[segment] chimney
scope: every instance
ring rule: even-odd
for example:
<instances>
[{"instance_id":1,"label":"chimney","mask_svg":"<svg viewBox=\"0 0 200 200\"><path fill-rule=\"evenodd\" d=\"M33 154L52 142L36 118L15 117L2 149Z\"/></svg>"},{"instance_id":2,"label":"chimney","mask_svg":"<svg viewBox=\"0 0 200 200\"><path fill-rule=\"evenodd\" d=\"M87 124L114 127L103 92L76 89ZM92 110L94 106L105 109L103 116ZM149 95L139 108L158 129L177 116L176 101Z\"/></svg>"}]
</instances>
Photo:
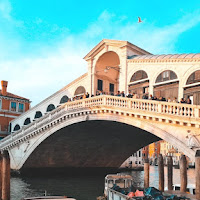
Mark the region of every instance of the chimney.
<instances>
[{"instance_id":1,"label":"chimney","mask_svg":"<svg viewBox=\"0 0 200 200\"><path fill-rule=\"evenodd\" d=\"M3 81L1 81L2 91L1 92L3 96L6 96L7 94L7 89L8 81L1 80Z\"/></svg>"}]
</instances>

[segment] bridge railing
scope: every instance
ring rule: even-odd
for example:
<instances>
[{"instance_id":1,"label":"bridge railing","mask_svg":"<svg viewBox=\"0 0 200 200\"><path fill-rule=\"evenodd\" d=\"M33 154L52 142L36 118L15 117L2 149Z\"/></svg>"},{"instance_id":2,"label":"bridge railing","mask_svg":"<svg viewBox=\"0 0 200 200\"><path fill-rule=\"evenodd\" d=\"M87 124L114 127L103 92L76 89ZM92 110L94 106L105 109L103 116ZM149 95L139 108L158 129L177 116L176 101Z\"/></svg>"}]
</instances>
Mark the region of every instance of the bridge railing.
<instances>
[{"instance_id":1,"label":"bridge railing","mask_svg":"<svg viewBox=\"0 0 200 200\"><path fill-rule=\"evenodd\" d=\"M65 107L68 110L72 109L76 109L85 107L102 106L102 105L107 106L124 108L136 110L150 111L151 112L169 115L180 116L184 117L199 118L200 116L200 106L196 105L185 104L168 102L156 101L157 100L136 99L128 98L112 96L104 95L100 96L98 96L86 99L79 100L74 102L66 103Z\"/></svg>"},{"instance_id":2,"label":"bridge railing","mask_svg":"<svg viewBox=\"0 0 200 200\"><path fill-rule=\"evenodd\" d=\"M40 128L51 122L68 111L70 112L74 110L78 110L86 108L90 108L94 107L103 106L121 108L140 111L146 111L154 113L163 114L166 116L177 116L191 119L200 120L200 106L194 105L176 103L157 101L153 100L137 99L104 95L94 97L65 103L61 105L57 108L52 111L47 113L42 117L25 126L21 129L13 133L12 132L12 136L7 136L5 139L1 140L1 144L8 139L11 138L12 140L20 137L26 135L26 134L36 130L38 128Z\"/></svg>"}]
</instances>

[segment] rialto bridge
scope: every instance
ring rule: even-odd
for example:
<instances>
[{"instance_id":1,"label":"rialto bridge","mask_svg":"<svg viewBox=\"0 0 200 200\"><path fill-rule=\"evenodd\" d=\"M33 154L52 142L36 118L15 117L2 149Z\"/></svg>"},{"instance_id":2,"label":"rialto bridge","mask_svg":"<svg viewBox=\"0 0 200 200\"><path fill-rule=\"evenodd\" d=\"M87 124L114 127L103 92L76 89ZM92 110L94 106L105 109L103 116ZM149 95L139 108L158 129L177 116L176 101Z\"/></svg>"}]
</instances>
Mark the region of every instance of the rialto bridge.
<instances>
[{"instance_id":1,"label":"rialto bridge","mask_svg":"<svg viewBox=\"0 0 200 200\"><path fill-rule=\"evenodd\" d=\"M118 167L129 156L135 151L157 140L163 139L172 144L194 161L196 150L200 149L200 54L184 54L154 55L126 41L106 40L102 40L99 44L92 49L84 58L88 64L88 72L54 94L44 100L11 122L10 127L11 134L0 142L0 149L8 149L11 159L11 169L47 167ZM141 98L145 94L152 95L157 97L174 98L180 99L190 97L192 104L184 104L143 99ZM115 94L118 90L127 93L129 91L137 93L139 99L113 96L109 94ZM68 102L69 98L80 95L87 92L95 97ZM97 90L103 90L106 95L95 96Z\"/></svg>"}]
</instances>

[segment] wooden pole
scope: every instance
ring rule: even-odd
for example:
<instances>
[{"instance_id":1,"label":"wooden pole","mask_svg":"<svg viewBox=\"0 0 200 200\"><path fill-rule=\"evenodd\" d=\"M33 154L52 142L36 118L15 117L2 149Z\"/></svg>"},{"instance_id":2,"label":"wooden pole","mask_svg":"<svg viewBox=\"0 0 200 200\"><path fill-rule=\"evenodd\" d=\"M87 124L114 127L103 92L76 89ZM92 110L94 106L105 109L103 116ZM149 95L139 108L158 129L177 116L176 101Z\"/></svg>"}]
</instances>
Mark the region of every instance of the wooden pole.
<instances>
[{"instance_id":1,"label":"wooden pole","mask_svg":"<svg viewBox=\"0 0 200 200\"><path fill-rule=\"evenodd\" d=\"M145 159L144 162L144 188L148 188L149 186L149 159Z\"/></svg>"},{"instance_id":2,"label":"wooden pole","mask_svg":"<svg viewBox=\"0 0 200 200\"><path fill-rule=\"evenodd\" d=\"M196 195L196 199L200 199L200 150L198 150L196 151L195 160L195 170L196 184L196 191L195 189Z\"/></svg>"},{"instance_id":3,"label":"wooden pole","mask_svg":"<svg viewBox=\"0 0 200 200\"><path fill-rule=\"evenodd\" d=\"M2 161L3 159L1 151L0 152L0 199L2 199Z\"/></svg>"},{"instance_id":4,"label":"wooden pole","mask_svg":"<svg viewBox=\"0 0 200 200\"><path fill-rule=\"evenodd\" d=\"M180 159L180 172L181 186L180 191L182 192L186 192L187 186L187 161L185 155L182 155Z\"/></svg>"},{"instance_id":5,"label":"wooden pole","mask_svg":"<svg viewBox=\"0 0 200 200\"><path fill-rule=\"evenodd\" d=\"M10 159L9 154L7 150L4 150L3 152L2 169L2 200L10 200Z\"/></svg>"},{"instance_id":6,"label":"wooden pole","mask_svg":"<svg viewBox=\"0 0 200 200\"><path fill-rule=\"evenodd\" d=\"M163 158L162 154L159 154L158 160L158 164L159 176L159 189L160 191L164 191L164 167Z\"/></svg>"},{"instance_id":7,"label":"wooden pole","mask_svg":"<svg viewBox=\"0 0 200 200\"><path fill-rule=\"evenodd\" d=\"M167 161L168 175L168 190L173 190L173 163L172 156L168 156Z\"/></svg>"}]
</instances>

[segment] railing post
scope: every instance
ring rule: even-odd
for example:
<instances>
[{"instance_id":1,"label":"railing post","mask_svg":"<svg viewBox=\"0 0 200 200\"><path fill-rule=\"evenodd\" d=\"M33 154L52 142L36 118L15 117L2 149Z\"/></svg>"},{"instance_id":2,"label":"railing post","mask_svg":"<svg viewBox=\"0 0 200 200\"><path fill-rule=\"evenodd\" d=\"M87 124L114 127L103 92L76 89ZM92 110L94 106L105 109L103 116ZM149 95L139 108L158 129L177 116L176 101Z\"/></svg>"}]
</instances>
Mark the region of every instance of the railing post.
<instances>
[{"instance_id":1,"label":"railing post","mask_svg":"<svg viewBox=\"0 0 200 200\"><path fill-rule=\"evenodd\" d=\"M105 106L107 104L106 100L106 96L104 94L103 99L103 105Z\"/></svg>"},{"instance_id":2,"label":"railing post","mask_svg":"<svg viewBox=\"0 0 200 200\"><path fill-rule=\"evenodd\" d=\"M131 99L128 99L128 108L131 109L131 105L132 103Z\"/></svg>"},{"instance_id":3,"label":"railing post","mask_svg":"<svg viewBox=\"0 0 200 200\"><path fill-rule=\"evenodd\" d=\"M199 113L200 114L199 108L194 108L194 116L195 118L199 118L200 117Z\"/></svg>"},{"instance_id":4,"label":"railing post","mask_svg":"<svg viewBox=\"0 0 200 200\"><path fill-rule=\"evenodd\" d=\"M158 113L161 113L162 109L161 110L162 106L161 103L158 103Z\"/></svg>"},{"instance_id":5,"label":"railing post","mask_svg":"<svg viewBox=\"0 0 200 200\"><path fill-rule=\"evenodd\" d=\"M86 107L85 99L83 99L82 102L82 106L83 108Z\"/></svg>"}]
</instances>

